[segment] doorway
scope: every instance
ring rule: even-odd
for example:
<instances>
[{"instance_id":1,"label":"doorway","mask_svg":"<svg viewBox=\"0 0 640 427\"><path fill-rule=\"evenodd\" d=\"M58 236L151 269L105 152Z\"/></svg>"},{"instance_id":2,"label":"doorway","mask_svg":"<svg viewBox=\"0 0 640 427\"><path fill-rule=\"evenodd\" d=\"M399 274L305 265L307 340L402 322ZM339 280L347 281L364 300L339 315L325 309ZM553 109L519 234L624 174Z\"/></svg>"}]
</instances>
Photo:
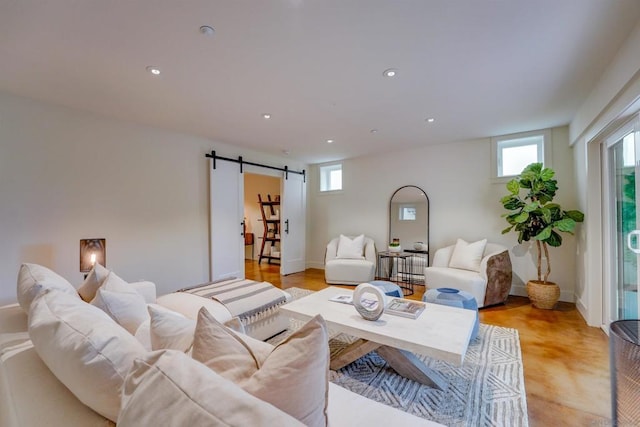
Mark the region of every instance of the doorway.
<instances>
[{"instance_id":1,"label":"doorway","mask_svg":"<svg viewBox=\"0 0 640 427\"><path fill-rule=\"evenodd\" d=\"M280 194L282 182L282 178L252 173L244 173L244 210L245 232L245 261L251 261L257 263L263 262L279 264L280 248L280 242L279 223L276 231L274 224L265 224L261 207L260 201L271 201L280 200ZM265 213L266 219L274 218L280 220L280 211L279 206L269 206Z\"/></svg>"},{"instance_id":2,"label":"doorway","mask_svg":"<svg viewBox=\"0 0 640 427\"><path fill-rule=\"evenodd\" d=\"M249 257L253 256L255 261L258 248L263 246L260 237L264 236L264 229L253 210L258 204L258 194L265 193L280 196L279 226L282 230L278 239L280 263L280 275L286 275L302 271L305 267L306 172L273 167L217 156L213 152L209 156L210 174L210 227L210 280L214 281L232 277L245 278L245 259L249 250ZM255 175L256 181L249 183L250 188L245 191L245 179L246 175ZM250 239L245 239L245 232L253 233L253 246ZM270 213L270 222L276 221L272 216L275 212ZM245 204L249 209L245 214ZM261 173L264 168L267 172ZM265 182L268 187L263 187Z\"/></svg>"}]
</instances>

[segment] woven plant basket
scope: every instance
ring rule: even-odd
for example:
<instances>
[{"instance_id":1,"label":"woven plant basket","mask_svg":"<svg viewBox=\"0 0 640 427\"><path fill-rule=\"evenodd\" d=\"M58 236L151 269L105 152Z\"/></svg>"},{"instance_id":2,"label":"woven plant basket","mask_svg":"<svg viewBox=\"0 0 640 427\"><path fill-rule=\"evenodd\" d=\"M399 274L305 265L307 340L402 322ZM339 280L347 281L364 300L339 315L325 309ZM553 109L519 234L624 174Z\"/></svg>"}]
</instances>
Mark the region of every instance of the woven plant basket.
<instances>
[{"instance_id":1,"label":"woven plant basket","mask_svg":"<svg viewBox=\"0 0 640 427\"><path fill-rule=\"evenodd\" d=\"M536 280L532 280L528 282L526 287L528 296L531 301L533 306L542 309L553 309L560 296L560 289L557 284L550 282L545 282Z\"/></svg>"}]
</instances>

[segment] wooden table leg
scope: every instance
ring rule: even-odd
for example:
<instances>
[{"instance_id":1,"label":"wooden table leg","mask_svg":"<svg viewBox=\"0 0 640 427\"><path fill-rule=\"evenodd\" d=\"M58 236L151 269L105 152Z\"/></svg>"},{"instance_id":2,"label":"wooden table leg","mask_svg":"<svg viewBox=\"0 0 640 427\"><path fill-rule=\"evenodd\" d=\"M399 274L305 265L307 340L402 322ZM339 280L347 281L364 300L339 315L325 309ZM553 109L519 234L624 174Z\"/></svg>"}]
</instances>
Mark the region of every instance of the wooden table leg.
<instances>
[{"instance_id":1,"label":"wooden table leg","mask_svg":"<svg viewBox=\"0 0 640 427\"><path fill-rule=\"evenodd\" d=\"M448 384L445 378L441 374L425 365L424 362L411 352L383 345L364 339L359 339L331 356L330 367L331 370L338 370L374 350L400 375L404 377L439 390L446 390Z\"/></svg>"},{"instance_id":2,"label":"wooden table leg","mask_svg":"<svg viewBox=\"0 0 640 427\"><path fill-rule=\"evenodd\" d=\"M363 339L359 339L343 349L332 355L330 363L330 370L337 370L349 364L381 346L380 344Z\"/></svg>"},{"instance_id":3,"label":"wooden table leg","mask_svg":"<svg viewBox=\"0 0 640 427\"><path fill-rule=\"evenodd\" d=\"M446 390L447 386L447 380L439 373L426 366L422 360L410 352L387 346L381 346L375 350L379 355L386 360L389 365L399 374L404 377L440 390Z\"/></svg>"}]
</instances>

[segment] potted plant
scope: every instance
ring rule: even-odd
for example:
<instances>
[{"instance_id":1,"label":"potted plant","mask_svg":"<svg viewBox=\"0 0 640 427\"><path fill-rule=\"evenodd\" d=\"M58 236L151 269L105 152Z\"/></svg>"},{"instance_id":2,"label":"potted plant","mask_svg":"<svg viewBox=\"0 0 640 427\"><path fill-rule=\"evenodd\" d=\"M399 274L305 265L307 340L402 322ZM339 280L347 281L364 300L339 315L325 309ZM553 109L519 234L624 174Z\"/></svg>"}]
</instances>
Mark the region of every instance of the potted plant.
<instances>
[{"instance_id":1,"label":"potted plant","mask_svg":"<svg viewBox=\"0 0 640 427\"><path fill-rule=\"evenodd\" d=\"M584 221L584 214L577 210L563 210L559 204L553 202L558 186L552 169L543 167L542 163L532 163L524 168L521 174L507 183L508 194L501 199L501 203L509 212L502 215L510 225L501 232L504 234L512 230L518 233L518 242L535 240L537 252L537 280L530 280L527 284L527 293L534 306L545 309L552 309L560 297L560 290L557 284L548 280L551 270L548 246L559 247L562 243L562 238L559 232L566 232L573 234L576 224ZM543 251L546 259L546 271L542 274L542 255Z\"/></svg>"},{"instance_id":2,"label":"potted plant","mask_svg":"<svg viewBox=\"0 0 640 427\"><path fill-rule=\"evenodd\" d=\"M394 238L390 244L389 242L388 251L394 253L398 253L402 250L401 249L400 243L398 238Z\"/></svg>"}]
</instances>

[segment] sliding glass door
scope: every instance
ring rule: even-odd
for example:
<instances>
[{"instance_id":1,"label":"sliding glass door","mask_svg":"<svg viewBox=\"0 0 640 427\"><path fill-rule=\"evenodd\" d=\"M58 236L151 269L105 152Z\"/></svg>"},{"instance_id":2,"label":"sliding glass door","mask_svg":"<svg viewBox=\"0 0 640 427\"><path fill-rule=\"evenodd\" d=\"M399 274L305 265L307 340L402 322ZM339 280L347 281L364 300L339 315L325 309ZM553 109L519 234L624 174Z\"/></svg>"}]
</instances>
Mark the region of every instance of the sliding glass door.
<instances>
[{"instance_id":1,"label":"sliding glass door","mask_svg":"<svg viewBox=\"0 0 640 427\"><path fill-rule=\"evenodd\" d=\"M637 120L633 120L607 139L605 158L606 162L605 195L608 202L604 212L608 227L605 227L605 245L608 256L608 278L605 282L603 309L607 325L613 321L621 319L638 319L640 272L640 209L638 209L640 200L640 180L639 167L640 153L637 126Z\"/></svg>"}]
</instances>

